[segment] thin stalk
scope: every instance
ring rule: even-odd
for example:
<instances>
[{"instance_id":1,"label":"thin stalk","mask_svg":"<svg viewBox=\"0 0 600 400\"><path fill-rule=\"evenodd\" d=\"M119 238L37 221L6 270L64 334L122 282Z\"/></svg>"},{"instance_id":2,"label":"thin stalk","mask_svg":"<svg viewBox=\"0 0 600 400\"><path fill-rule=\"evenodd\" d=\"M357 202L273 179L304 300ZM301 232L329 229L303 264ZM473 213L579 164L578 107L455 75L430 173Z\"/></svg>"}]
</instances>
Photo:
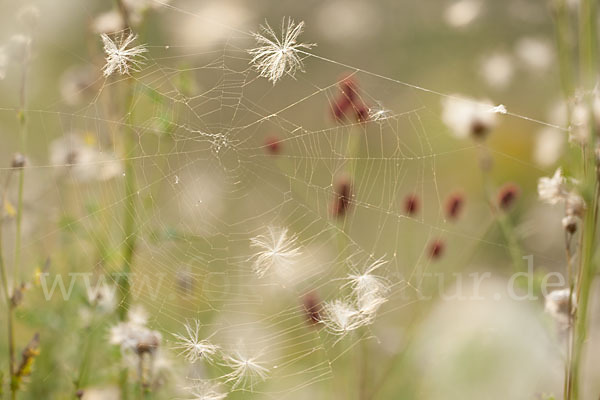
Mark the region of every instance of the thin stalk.
<instances>
[{"instance_id":1,"label":"thin stalk","mask_svg":"<svg viewBox=\"0 0 600 400\"><path fill-rule=\"evenodd\" d=\"M573 303L572 305L573 298L574 284L571 246L573 234L565 230L565 247L567 263L567 275L569 291L568 308L568 321L567 334L566 353L565 370L563 392L563 396L565 400L570 400L571 396L572 372L571 368L573 335L573 327L574 317L572 312L573 308Z\"/></svg>"},{"instance_id":2,"label":"thin stalk","mask_svg":"<svg viewBox=\"0 0 600 400\"><path fill-rule=\"evenodd\" d=\"M14 384L15 366L15 356L14 333L14 309L9 289L9 286L4 259L2 233L2 224L3 216L0 214L0 271L7 308L7 333L9 356L9 374L11 395L11 399L16 399L16 388Z\"/></svg>"},{"instance_id":3,"label":"thin stalk","mask_svg":"<svg viewBox=\"0 0 600 400\"><path fill-rule=\"evenodd\" d=\"M133 154L135 149L135 144L134 139L135 131L131 128L132 124L132 106L134 96L132 78L127 81L129 88L129 92L127 104L128 115L126 119L124 140L125 203L123 221L123 228L125 237L121 247L122 265L118 281L119 292L121 297L118 309L118 315L121 320L125 320L128 312L131 299L131 287L130 276L132 269L132 263L137 239L136 220L136 205L137 195L134 160ZM123 400L127 400L128 396L128 370L125 366L121 371L120 381L121 397Z\"/></svg>"},{"instance_id":4,"label":"thin stalk","mask_svg":"<svg viewBox=\"0 0 600 400\"><path fill-rule=\"evenodd\" d=\"M579 400L581 391L581 363L587 334L588 320L587 322L589 302L591 287L595 273L595 267L593 263L593 257L596 237L599 187L596 182L590 209L586 214L584 225L582 257L579 280L579 289L576 296L577 300L577 305L575 319L573 346L573 353L571 365L571 379L572 383L570 386L571 391L569 399Z\"/></svg>"},{"instance_id":5,"label":"thin stalk","mask_svg":"<svg viewBox=\"0 0 600 400\"><path fill-rule=\"evenodd\" d=\"M582 88L587 89L594 86L596 58L596 0L580 0L579 17L579 48L580 70L580 77Z\"/></svg>"},{"instance_id":6,"label":"thin stalk","mask_svg":"<svg viewBox=\"0 0 600 400\"><path fill-rule=\"evenodd\" d=\"M589 298L595 272L595 267L593 259L596 242L599 187L598 178L598 166L595 160L596 137L595 124L591 119L590 124L589 142L585 152L587 156L584 160L585 171L584 176L585 187L588 191L587 202L588 208L583 226L582 241L582 248L576 299L577 303L574 316L573 349L571 364L569 400L579 400L582 392L581 385L581 364L587 335ZM580 81L590 111L592 101L590 93L594 85L596 60L596 0L581 0L579 12L579 37Z\"/></svg>"},{"instance_id":7,"label":"thin stalk","mask_svg":"<svg viewBox=\"0 0 600 400\"><path fill-rule=\"evenodd\" d=\"M19 168L18 194L16 216L16 222L14 268L14 284L18 286L18 281L20 277L21 257L22 220L23 208L24 182L25 168ZM22 72L20 85L19 104L19 110L17 113L17 117L19 125L19 151L25 155L25 148L27 133L27 119L25 114L27 87L27 83L29 60L28 50L22 65Z\"/></svg>"},{"instance_id":8,"label":"thin stalk","mask_svg":"<svg viewBox=\"0 0 600 400\"><path fill-rule=\"evenodd\" d=\"M566 0L556 0L554 12L555 24L555 39L558 52L559 66L559 72L561 83L561 87L564 95L567 100L571 97L574 91L573 74L571 63L572 62L571 58L569 42L569 15ZM570 102L567 101L567 107L571 107ZM570 109L568 114L570 117Z\"/></svg>"},{"instance_id":9,"label":"thin stalk","mask_svg":"<svg viewBox=\"0 0 600 400\"><path fill-rule=\"evenodd\" d=\"M484 192L484 196L496 220L507 243L514 269L517 273L525 270L521 248L513 228L505 213L501 210L499 210L497 205L495 204L490 180L489 171L482 169L482 184ZM480 159L484 159L490 156L484 146L480 146Z\"/></svg>"},{"instance_id":10,"label":"thin stalk","mask_svg":"<svg viewBox=\"0 0 600 400\"><path fill-rule=\"evenodd\" d=\"M359 376L359 392L358 394L359 400L368 400L368 371L369 367L368 348L368 343L366 339L362 339L360 350Z\"/></svg>"},{"instance_id":11,"label":"thin stalk","mask_svg":"<svg viewBox=\"0 0 600 400\"><path fill-rule=\"evenodd\" d=\"M121 270L120 285L121 300L119 304L119 316L121 320L125 319L129 307L130 297L130 276L132 268L132 262L137 239L136 220L136 211L137 189L133 156L135 148L134 136L135 132L130 128L131 124L131 111L129 107L129 116L127 120L127 131L124 135L124 140L125 144L124 148L125 154L124 165L125 179L125 206L123 218L123 224L125 236L121 251L123 261ZM129 95L133 99L133 92ZM132 100L128 102L131 104Z\"/></svg>"}]
</instances>

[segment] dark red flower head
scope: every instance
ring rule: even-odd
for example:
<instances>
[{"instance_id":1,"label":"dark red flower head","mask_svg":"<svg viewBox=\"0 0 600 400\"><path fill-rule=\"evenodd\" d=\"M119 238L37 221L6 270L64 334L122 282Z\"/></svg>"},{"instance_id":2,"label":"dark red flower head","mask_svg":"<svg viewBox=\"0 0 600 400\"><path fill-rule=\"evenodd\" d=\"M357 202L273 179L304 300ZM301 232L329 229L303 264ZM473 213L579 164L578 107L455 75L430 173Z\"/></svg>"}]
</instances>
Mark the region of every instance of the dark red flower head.
<instances>
[{"instance_id":1,"label":"dark red flower head","mask_svg":"<svg viewBox=\"0 0 600 400\"><path fill-rule=\"evenodd\" d=\"M461 193L454 193L447 198L445 208L446 213L446 217L450 220L455 220L459 217L464 205L464 195Z\"/></svg>"},{"instance_id":2,"label":"dark red flower head","mask_svg":"<svg viewBox=\"0 0 600 400\"><path fill-rule=\"evenodd\" d=\"M315 292L310 292L303 297L303 306L304 310L307 320L310 324L318 324L321 320L320 311L321 313L321 304L320 300L318 296Z\"/></svg>"},{"instance_id":3,"label":"dark red flower head","mask_svg":"<svg viewBox=\"0 0 600 400\"><path fill-rule=\"evenodd\" d=\"M516 184L512 183L507 183L501 187L497 197L498 206L501 210L505 211L509 211L514 205L519 196L520 192L519 188Z\"/></svg>"},{"instance_id":4,"label":"dark red flower head","mask_svg":"<svg viewBox=\"0 0 600 400\"><path fill-rule=\"evenodd\" d=\"M420 204L419 197L415 194L410 194L405 198L404 203L404 210L407 215L414 215L419 212Z\"/></svg>"},{"instance_id":5,"label":"dark red flower head","mask_svg":"<svg viewBox=\"0 0 600 400\"><path fill-rule=\"evenodd\" d=\"M279 154L281 150L281 140L277 137L273 135L266 138L264 144L265 142L266 149L270 154L275 155Z\"/></svg>"},{"instance_id":6,"label":"dark red flower head","mask_svg":"<svg viewBox=\"0 0 600 400\"><path fill-rule=\"evenodd\" d=\"M444 241L440 239L435 239L437 240L432 241L429 246L429 255L432 260L440 259L444 252L445 248L445 243Z\"/></svg>"},{"instance_id":7,"label":"dark red flower head","mask_svg":"<svg viewBox=\"0 0 600 400\"><path fill-rule=\"evenodd\" d=\"M352 194L352 190L350 180L346 177L340 177L334 185L335 195L332 210L332 214L337 217L341 217L345 215L349 209Z\"/></svg>"}]
</instances>

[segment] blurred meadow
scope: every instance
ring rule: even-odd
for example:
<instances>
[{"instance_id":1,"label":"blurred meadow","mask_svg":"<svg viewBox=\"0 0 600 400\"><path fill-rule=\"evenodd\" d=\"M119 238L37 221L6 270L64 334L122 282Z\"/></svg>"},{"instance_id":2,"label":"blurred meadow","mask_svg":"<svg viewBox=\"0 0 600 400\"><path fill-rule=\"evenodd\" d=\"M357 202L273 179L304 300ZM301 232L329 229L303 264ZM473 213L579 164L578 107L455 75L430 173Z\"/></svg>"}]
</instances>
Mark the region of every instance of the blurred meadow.
<instances>
[{"instance_id":1,"label":"blurred meadow","mask_svg":"<svg viewBox=\"0 0 600 400\"><path fill-rule=\"evenodd\" d=\"M596 201L588 184L595 176L595 138L582 140L577 131L594 132L600 111L594 62L586 73L580 19L597 22L593 0L335 0L331 1L203 0L27 0L2 3L0 31L0 153L2 301L0 312L0 398L13 399L460 399L597 399L600 393L600 373L593 363L600 352L600 323L594 281L595 218L583 229ZM278 77L261 68L261 37L272 41L268 25L276 38L299 29L281 53L284 70ZM596 32L590 27L589 43L595 50Z\"/></svg>"}]
</instances>

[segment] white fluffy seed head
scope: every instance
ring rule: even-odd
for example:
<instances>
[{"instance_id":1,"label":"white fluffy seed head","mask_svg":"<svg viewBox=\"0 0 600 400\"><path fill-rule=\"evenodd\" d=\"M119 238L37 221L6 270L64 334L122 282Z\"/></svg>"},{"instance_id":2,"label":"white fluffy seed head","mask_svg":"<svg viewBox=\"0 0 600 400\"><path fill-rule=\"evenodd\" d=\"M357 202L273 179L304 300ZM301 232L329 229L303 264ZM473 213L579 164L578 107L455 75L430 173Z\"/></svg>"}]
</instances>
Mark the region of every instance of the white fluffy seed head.
<instances>
[{"instance_id":1,"label":"white fluffy seed head","mask_svg":"<svg viewBox=\"0 0 600 400\"><path fill-rule=\"evenodd\" d=\"M219 346L216 345L205 339L200 339L200 322L196 320L192 322L187 322L184 326L186 331L185 335L176 334L172 335L177 339L177 343L173 348L181 351L181 355L190 363L194 363L199 360L202 359L212 362L214 357L219 350Z\"/></svg>"},{"instance_id":2,"label":"white fluffy seed head","mask_svg":"<svg viewBox=\"0 0 600 400\"><path fill-rule=\"evenodd\" d=\"M324 325L326 330L331 334L343 336L350 332L359 328L367 323L364 316L359 311L351 302L338 299L333 301L325 303L321 314L321 321Z\"/></svg>"},{"instance_id":3,"label":"white fluffy seed head","mask_svg":"<svg viewBox=\"0 0 600 400\"><path fill-rule=\"evenodd\" d=\"M129 47L137 38L137 35L130 32L126 38L123 33L113 41L106 33L100 35L104 45L104 50L106 54L106 63L103 69L104 76L107 77L117 71L122 75L128 74L132 71L137 71L142 66L145 59L144 53L148 51L144 45Z\"/></svg>"},{"instance_id":4,"label":"white fluffy seed head","mask_svg":"<svg viewBox=\"0 0 600 400\"><path fill-rule=\"evenodd\" d=\"M268 234L263 235L259 235L251 239L251 247L258 249L251 259L253 271L261 278L269 271L273 269L279 274L286 276L291 273L294 265L298 258L302 253L300 247L296 244L297 240L295 236L290 236L285 228L268 227Z\"/></svg>"},{"instance_id":5,"label":"white fluffy seed head","mask_svg":"<svg viewBox=\"0 0 600 400\"><path fill-rule=\"evenodd\" d=\"M257 359L257 357L245 357L240 353L234 353L236 354L225 357L224 365L232 369L231 372L223 376L226 383L232 383L232 390L239 388L244 388L248 387L251 391L258 382L263 381L267 378L270 372L268 368L264 367Z\"/></svg>"},{"instance_id":6,"label":"white fluffy seed head","mask_svg":"<svg viewBox=\"0 0 600 400\"><path fill-rule=\"evenodd\" d=\"M552 178L547 177L543 177L538 180L538 194L541 201L550 204L555 204L566 199L567 194L566 185L566 179L562 176L562 172L560 168L558 168Z\"/></svg>"},{"instance_id":7,"label":"white fluffy seed head","mask_svg":"<svg viewBox=\"0 0 600 400\"><path fill-rule=\"evenodd\" d=\"M227 394L222 391L218 384L207 380L199 380L194 382L192 386L185 388L191 396L190 400L222 400L226 398Z\"/></svg>"},{"instance_id":8,"label":"white fluffy seed head","mask_svg":"<svg viewBox=\"0 0 600 400\"><path fill-rule=\"evenodd\" d=\"M290 18L286 21L284 17L282 22L281 33L279 37L267 22L260 27L260 32L252 33L257 43L257 47L249 50L248 53L253 57L250 62L259 73L259 75L266 78L274 84L286 74L294 77L296 71L303 71L303 61L299 54L300 49L310 49L314 44L297 43L297 39L304 29L304 21L297 24Z\"/></svg>"},{"instance_id":9,"label":"white fluffy seed head","mask_svg":"<svg viewBox=\"0 0 600 400\"><path fill-rule=\"evenodd\" d=\"M569 324L570 319L569 300L569 295L572 291L568 288L556 290L549 293L545 298L545 311L551 315L558 322L562 324ZM575 295L573 292L571 303L571 308L575 303Z\"/></svg>"}]
</instances>

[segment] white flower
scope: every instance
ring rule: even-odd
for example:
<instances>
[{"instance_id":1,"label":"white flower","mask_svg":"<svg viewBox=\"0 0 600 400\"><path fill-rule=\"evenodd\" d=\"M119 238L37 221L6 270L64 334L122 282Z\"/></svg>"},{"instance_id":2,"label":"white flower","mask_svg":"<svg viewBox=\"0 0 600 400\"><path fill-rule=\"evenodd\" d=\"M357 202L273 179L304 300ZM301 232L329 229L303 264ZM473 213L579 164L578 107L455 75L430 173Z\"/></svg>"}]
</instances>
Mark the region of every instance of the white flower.
<instances>
[{"instance_id":1,"label":"white flower","mask_svg":"<svg viewBox=\"0 0 600 400\"><path fill-rule=\"evenodd\" d=\"M564 289L556 290L546 295L545 300L545 311L551 315L559 322L563 324L568 324L570 319L569 312L569 295L570 291L569 287ZM573 307L575 303L575 293L573 293L573 297L571 301L571 307Z\"/></svg>"},{"instance_id":2,"label":"white flower","mask_svg":"<svg viewBox=\"0 0 600 400\"><path fill-rule=\"evenodd\" d=\"M256 357L250 358L243 357L240 353L236 353L236 355L225 357L225 366L230 367L233 371L223 376L223 377L227 383L233 383L232 388L234 390L238 387L248 387L252 390L257 381L264 381L267 377L269 373L269 370L261 365L256 359Z\"/></svg>"},{"instance_id":3,"label":"white flower","mask_svg":"<svg viewBox=\"0 0 600 400\"><path fill-rule=\"evenodd\" d=\"M554 56L552 44L548 40L531 37L525 37L518 41L515 48L515 53L522 63L528 68L535 71L544 71L550 66L553 61Z\"/></svg>"},{"instance_id":4,"label":"white flower","mask_svg":"<svg viewBox=\"0 0 600 400\"><path fill-rule=\"evenodd\" d=\"M568 193L566 190L566 179L562 176L562 172L559 167L552 178L543 177L538 180L538 195L541 200L549 204L555 204L565 199Z\"/></svg>"},{"instance_id":5,"label":"white flower","mask_svg":"<svg viewBox=\"0 0 600 400\"><path fill-rule=\"evenodd\" d=\"M326 302L323 307L321 315L321 321L329 333L342 336L366 324L367 322L362 314L351 303L338 299L331 302Z\"/></svg>"},{"instance_id":6,"label":"white flower","mask_svg":"<svg viewBox=\"0 0 600 400\"><path fill-rule=\"evenodd\" d=\"M40 19L40 11L36 6L32 5L26 5L21 8L18 12L17 17L21 23L31 30L37 27Z\"/></svg>"},{"instance_id":7,"label":"white flower","mask_svg":"<svg viewBox=\"0 0 600 400\"><path fill-rule=\"evenodd\" d=\"M481 70L480 72L482 76L490 86L501 89L507 86L510 82L514 74L514 65L511 56L503 52L497 52L487 57L482 61Z\"/></svg>"},{"instance_id":8,"label":"white flower","mask_svg":"<svg viewBox=\"0 0 600 400\"><path fill-rule=\"evenodd\" d=\"M253 262L252 267L254 271L259 277L263 277L269 270L276 269L279 274L285 275L289 273L296 260L301 254L301 250L296 244L296 236L289 237L286 229L280 229L269 227L269 233L266 235L260 235L251 239L251 247L255 247L260 250L253 256Z\"/></svg>"},{"instance_id":9,"label":"white flower","mask_svg":"<svg viewBox=\"0 0 600 400\"><path fill-rule=\"evenodd\" d=\"M499 106L495 107L492 103L486 100L478 101L474 99L466 98L462 98L457 95L453 95L442 100L442 121L449 127L456 137L461 138L465 138L471 136L477 138L483 137L496 126L496 114L506 112L505 108Z\"/></svg>"},{"instance_id":10,"label":"white flower","mask_svg":"<svg viewBox=\"0 0 600 400\"><path fill-rule=\"evenodd\" d=\"M89 65L76 65L68 68L61 76L59 81L60 93L62 98L67 105L74 106L80 104L85 98L95 92L93 85L98 80L99 76L97 69Z\"/></svg>"},{"instance_id":11,"label":"white flower","mask_svg":"<svg viewBox=\"0 0 600 400\"><path fill-rule=\"evenodd\" d=\"M589 137L589 127L590 113L588 108L582 99L578 98L575 103L572 110L571 120L571 124L569 132L569 142L583 145L587 144Z\"/></svg>"},{"instance_id":12,"label":"white flower","mask_svg":"<svg viewBox=\"0 0 600 400\"><path fill-rule=\"evenodd\" d=\"M586 207L584 199L579 195L571 191L566 197L565 212L566 215L581 217L583 216Z\"/></svg>"},{"instance_id":13,"label":"white flower","mask_svg":"<svg viewBox=\"0 0 600 400\"><path fill-rule=\"evenodd\" d=\"M89 134L84 136L76 134L69 134L53 141L50 146L50 163L60 169L60 172L68 171L73 179L77 182L89 182L95 180L102 181L106 181L122 174L122 163L113 152L102 152L93 145L95 137Z\"/></svg>"},{"instance_id":14,"label":"white flower","mask_svg":"<svg viewBox=\"0 0 600 400\"><path fill-rule=\"evenodd\" d=\"M120 322L116 325L110 328L109 342L115 345L119 345L124 354L131 354L131 352L138 354L148 353L155 354L159 347L162 338L161 334L157 331L152 330L146 327L147 320L148 316L146 312L142 307L138 305L131 308L128 313L128 319L124 322Z\"/></svg>"},{"instance_id":15,"label":"white flower","mask_svg":"<svg viewBox=\"0 0 600 400\"><path fill-rule=\"evenodd\" d=\"M444 15L445 22L449 25L458 28L467 26L475 20L481 14L482 5L480 1L476 0L458 0L448 7L446 9Z\"/></svg>"},{"instance_id":16,"label":"white flower","mask_svg":"<svg viewBox=\"0 0 600 400\"><path fill-rule=\"evenodd\" d=\"M188 362L193 363L200 359L205 359L208 361L212 361L213 356L217 353L219 347L204 339L200 339L199 333L200 329L200 322L196 319L193 327L189 322L184 325L186 331L186 335L173 334L178 340L177 345L173 348L182 350L181 354L185 357Z\"/></svg>"},{"instance_id":17,"label":"white flower","mask_svg":"<svg viewBox=\"0 0 600 400\"><path fill-rule=\"evenodd\" d=\"M548 127L541 130L536 136L533 155L533 159L541 166L546 167L553 165L557 162L563 152L566 139L566 135L558 129Z\"/></svg>"},{"instance_id":18,"label":"white flower","mask_svg":"<svg viewBox=\"0 0 600 400\"><path fill-rule=\"evenodd\" d=\"M298 53L301 48L310 49L314 44L297 43L298 36L302 33L304 26L303 20L297 24L289 17L286 24L285 18L282 22L281 37L280 39L275 32L266 21L261 27L261 33L252 33L256 40L258 47L248 50L249 54L253 56L250 62L254 66L261 76L266 78L274 84L286 73L293 77L297 70L303 71L303 63Z\"/></svg>"},{"instance_id":19,"label":"white flower","mask_svg":"<svg viewBox=\"0 0 600 400\"><path fill-rule=\"evenodd\" d=\"M219 385L206 380L199 380L192 386L185 389L189 392L192 397L188 400L222 400L227 397L227 393L223 393L219 389Z\"/></svg>"},{"instance_id":20,"label":"white flower","mask_svg":"<svg viewBox=\"0 0 600 400\"><path fill-rule=\"evenodd\" d=\"M101 37L104 44L104 50L106 54L106 64L103 68L103 72L105 77L112 75L116 70L122 75L127 74L131 71L137 71L144 62L140 61L146 58L142 55L148 51L143 44L134 47L128 48L129 45L137 39L137 35L130 33L125 39L122 33L120 39L115 42L107 35L103 33Z\"/></svg>"},{"instance_id":21,"label":"white flower","mask_svg":"<svg viewBox=\"0 0 600 400\"><path fill-rule=\"evenodd\" d=\"M106 312L112 311L116 308L117 304L116 287L113 285L108 283L104 280L99 280L95 288L90 288L88 294L88 299L90 303L98 307L101 311Z\"/></svg>"},{"instance_id":22,"label":"white flower","mask_svg":"<svg viewBox=\"0 0 600 400\"><path fill-rule=\"evenodd\" d=\"M9 52L11 61L13 61L16 63L24 63L30 58L32 40L29 36L21 34L14 34L10 39L8 47Z\"/></svg>"},{"instance_id":23,"label":"white flower","mask_svg":"<svg viewBox=\"0 0 600 400\"><path fill-rule=\"evenodd\" d=\"M94 18L91 24L92 31L98 34L107 34L115 32L120 31L125 28L125 24L122 16L120 12L115 9L100 14Z\"/></svg>"}]
</instances>

